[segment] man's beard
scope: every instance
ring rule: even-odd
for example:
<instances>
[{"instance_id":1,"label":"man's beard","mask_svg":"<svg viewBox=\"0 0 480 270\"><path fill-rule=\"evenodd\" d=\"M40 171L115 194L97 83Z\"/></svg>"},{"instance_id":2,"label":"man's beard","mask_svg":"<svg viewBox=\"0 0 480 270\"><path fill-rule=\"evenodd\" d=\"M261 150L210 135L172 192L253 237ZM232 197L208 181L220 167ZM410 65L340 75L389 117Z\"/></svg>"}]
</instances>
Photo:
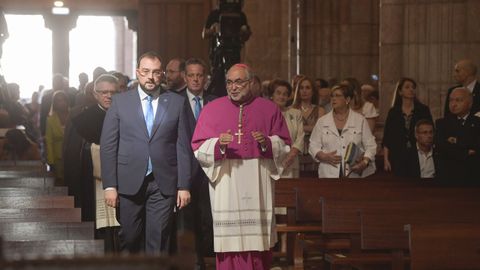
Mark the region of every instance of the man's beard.
<instances>
[{"instance_id":1,"label":"man's beard","mask_svg":"<svg viewBox=\"0 0 480 270\"><path fill-rule=\"evenodd\" d=\"M160 90L161 92L163 88L162 88L161 84L159 85L158 85L151 90L146 88L145 85L146 84L139 84L141 89L145 92L148 93L158 92ZM154 84L153 82L152 84Z\"/></svg>"},{"instance_id":2,"label":"man's beard","mask_svg":"<svg viewBox=\"0 0 480 270\"><path fill-rule=\"evenodd\" d=\"M184 85L183 82L179 82L175 81L168 83L167 81L165 85L168 90L176 90L182 88L183 88Z\"/></svg>"}]
</instances>

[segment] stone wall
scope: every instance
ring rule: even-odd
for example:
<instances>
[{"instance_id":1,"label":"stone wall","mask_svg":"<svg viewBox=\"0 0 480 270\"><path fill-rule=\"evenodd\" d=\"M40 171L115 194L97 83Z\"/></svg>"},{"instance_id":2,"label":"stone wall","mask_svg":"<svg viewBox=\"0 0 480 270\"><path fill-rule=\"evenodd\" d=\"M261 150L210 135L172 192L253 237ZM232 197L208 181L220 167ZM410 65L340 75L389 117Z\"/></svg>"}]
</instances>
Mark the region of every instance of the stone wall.
<instances>
[{"instance_id":1,"label":"stone wall","mask_svg":"<svg viewBox=\"0 0 480 270\"><path fill-rule=\"evenodd\" d=\"M380 57L381 111L384 118L390 106L396 82L402 76L414 78L418 84L418 95L421 100L430 106L434 118L438 118L443 115L443 108L447 89L455 84L452 77L454 63L465 58L471 59L478 65L480 61L480 1L474 0L424 0L420 1L406 0L382 0L380 11Z\"/></svg>"}]
</instances>

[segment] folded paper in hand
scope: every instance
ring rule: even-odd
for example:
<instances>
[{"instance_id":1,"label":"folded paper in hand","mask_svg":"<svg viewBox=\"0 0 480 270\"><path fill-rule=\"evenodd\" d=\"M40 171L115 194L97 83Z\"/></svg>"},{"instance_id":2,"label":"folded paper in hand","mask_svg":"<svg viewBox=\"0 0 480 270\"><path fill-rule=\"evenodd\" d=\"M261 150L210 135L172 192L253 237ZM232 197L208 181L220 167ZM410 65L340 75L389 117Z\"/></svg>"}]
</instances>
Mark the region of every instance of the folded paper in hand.
<instances>
[{"instance_id":1,"label":"folded paper in hand","mask_svg":"<svg viewBox=\"0 0 480 270\"><path fill-rule=\"evenodd\" d=\"M347 145L347 146L344 158L344 163L350 165L348 166L352 167L356 164L358 159L362 157L364 153L362 151L358 145L352 142Z\"/></svg>"}]
</instances>

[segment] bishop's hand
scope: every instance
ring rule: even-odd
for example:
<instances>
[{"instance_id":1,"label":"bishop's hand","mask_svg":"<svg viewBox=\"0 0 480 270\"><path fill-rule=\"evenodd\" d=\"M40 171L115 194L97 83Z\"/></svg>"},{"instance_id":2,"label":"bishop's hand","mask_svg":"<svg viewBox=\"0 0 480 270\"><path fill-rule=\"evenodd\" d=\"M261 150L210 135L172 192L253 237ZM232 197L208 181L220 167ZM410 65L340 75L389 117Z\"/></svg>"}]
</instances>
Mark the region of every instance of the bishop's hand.
<instances>
[{"instance_id":1,"label":"bishop's hand","mask_svg":"<svg viewBox=\"0 0 480 270\"><path fill-rule=\"evenodd\" d=\"M266 141L267 143L265 135L261 132L257 131L252 131L251 133L254 139L263 147L267 146L266 145Z\"/></svg>"},{"instance_id":2,"label":"bishop's hand","mask_svg":"<svg viewBox=\"0 0 480 270\"><path fill-rule=\"evenodd\" d=\"M225 133L221 133L219 137L219 142L220 146L225 146L232 142L233 140L233 136L230 129Z\"/></svg>"}]
</instances>

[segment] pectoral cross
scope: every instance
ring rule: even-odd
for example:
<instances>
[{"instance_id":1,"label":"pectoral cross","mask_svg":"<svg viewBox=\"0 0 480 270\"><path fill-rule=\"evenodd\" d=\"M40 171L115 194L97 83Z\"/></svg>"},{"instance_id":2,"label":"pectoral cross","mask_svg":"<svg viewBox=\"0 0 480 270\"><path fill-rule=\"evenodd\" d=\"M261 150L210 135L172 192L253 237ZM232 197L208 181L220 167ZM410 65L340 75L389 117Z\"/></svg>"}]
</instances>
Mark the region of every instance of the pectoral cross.
<instances>
[{"instance_id":1,"label":"pectoral cross","mask_svg":"<svg viewBox=\"0 0 480 270\"><path fill-rule=\"evenodd\" d=\"M239 115L238 124L238 131L233 135L237 136L237 143L240 144L241 144L241 136L245 135L242 132L242 119L243 109L243 105L244 104L240 105Z\"/></svg>"},{"instance_id":2,"label":"pectoral cross","mask_svg":"<svg viewBox=\"0 0 480 270\"><path fill-rule=\"evenodd\" d=\"M242 133L241 127L239 127L238 132L233 135L237 136L237 143L240 144L241 142L241 136L245 135Z\"/></svg>"}]
</instances>

